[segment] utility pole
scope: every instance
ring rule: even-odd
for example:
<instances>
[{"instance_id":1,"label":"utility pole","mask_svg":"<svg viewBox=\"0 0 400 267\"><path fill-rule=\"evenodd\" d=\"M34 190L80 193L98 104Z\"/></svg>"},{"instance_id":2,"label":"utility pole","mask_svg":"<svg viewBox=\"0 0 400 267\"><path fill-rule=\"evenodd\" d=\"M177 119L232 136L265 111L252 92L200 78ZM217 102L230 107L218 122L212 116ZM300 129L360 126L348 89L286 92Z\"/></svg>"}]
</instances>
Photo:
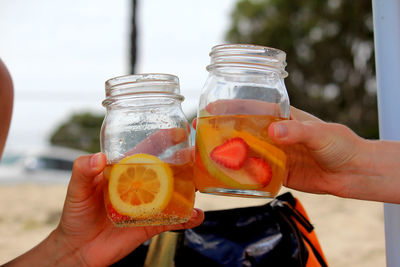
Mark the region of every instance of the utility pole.
<instances>
[{"instance_id":1,"label":"utility pole","mask_svg":"<svg viewBox=\"0 0 400 267\"><path fill-rule=\"evenodd\" d=\"M135 73L135 69L137 58L137 22L136 18L137 12L136 13L137 7L137 0L132 0L132 5L131 24L130 44L130 74L134 74Z\"/></svg>"}]
</instances>

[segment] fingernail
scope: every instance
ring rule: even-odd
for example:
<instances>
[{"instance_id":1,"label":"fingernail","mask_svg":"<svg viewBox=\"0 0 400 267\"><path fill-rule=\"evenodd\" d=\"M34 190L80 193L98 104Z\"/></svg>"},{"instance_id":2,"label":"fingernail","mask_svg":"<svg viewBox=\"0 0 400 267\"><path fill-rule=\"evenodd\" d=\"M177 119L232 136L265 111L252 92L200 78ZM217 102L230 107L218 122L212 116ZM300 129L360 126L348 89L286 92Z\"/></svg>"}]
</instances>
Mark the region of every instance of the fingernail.
<instances>
[{"instance_id":1,"label":"fingernail","mask_svg":"<svg viewBox=\"0 0 400 267\"><path fill-rule=\"evenodd\" d=\"M90 159L90 166L93 168L97 168L98 164L99 166L100 161L100 157L101 153L95 153L97 154L93 154Z\"/></svg>"},{"instance_id":2,"label":"fingernail","mask_svg":"<svg viewBox=\"0 0 400 267\"><path fill-rule=\"evenodd\" d=\"M274 128L274 136L277 138L283 138L287 136L288 134L288 129L286 125L282 124L276 124Z\"/></svg>"}]
</instances>

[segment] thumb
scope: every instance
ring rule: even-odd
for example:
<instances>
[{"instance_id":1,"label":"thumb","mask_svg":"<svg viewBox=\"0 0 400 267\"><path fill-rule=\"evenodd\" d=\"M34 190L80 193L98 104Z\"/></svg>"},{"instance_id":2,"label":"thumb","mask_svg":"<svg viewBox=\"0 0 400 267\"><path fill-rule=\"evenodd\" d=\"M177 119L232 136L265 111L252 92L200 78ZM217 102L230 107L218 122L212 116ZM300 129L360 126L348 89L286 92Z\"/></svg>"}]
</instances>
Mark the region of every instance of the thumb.
<instances>
[{"instance_id":1,"label":"thumb","mask_svg":"<svg viewBox=\"0 0 400 267\"><path fill-rule=\"evenodd\" d=\"M325 123L319 122L314 122L308 121L302 122L295 120L283 120L285 121L275 122L269 126L268 131L269 136L272 140L278 144L287 145L291 145L299 143L306 145L309 148L313 150L317 150L322 147L328 142L329 136L326 132L322 131Z\"/></svg>"},{"instance_id":2,"label":"thumb","mask_svg":"<svg viewBox=\"0 0 400 267\"><path fill-rule=\"evenodd\" d=\"M102 153L97 153L95 154L82 156L77 158L74 162L73 167L71 179L69 184L67 193L71 200L76 201L80 201L86 198L90 194L91 194L95 187L94 178L98 175L104 170L106 163L106 156Z\"/></svg>"},{"instance_id":3,"label":"thumb","mask_svg":"<svg viewBox=\"0 0 400 267\"><path fill-rule=\"evenodd\" d=\"M357 154L360 138L354 132L344 125L335 123L328 123L320 121L306 121L302 122L294 120L288 120L273 123L270 125L268 130L269 136L273 141L280 145L287 145L302 144L312 153L318 162L331 169L338 168L347 162Z\"/></svg>"}]
</instances>

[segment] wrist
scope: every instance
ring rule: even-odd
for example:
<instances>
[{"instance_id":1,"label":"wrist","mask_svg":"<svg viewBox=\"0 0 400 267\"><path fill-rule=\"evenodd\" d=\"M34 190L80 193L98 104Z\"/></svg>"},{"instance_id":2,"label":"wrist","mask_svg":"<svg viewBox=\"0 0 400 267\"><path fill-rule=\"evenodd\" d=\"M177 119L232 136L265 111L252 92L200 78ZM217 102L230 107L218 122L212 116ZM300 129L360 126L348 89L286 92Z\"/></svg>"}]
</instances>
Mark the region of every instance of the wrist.
<instances>
[{"instance_id":1,"label":"wrist","mask_svg":"<svg viewBox=\"0 0 400 267\"><path fill-rule=\"evenodd\" d=\"M57 228L51 232L49 236L32 249L4 265L5 267L28 266L80 266L85 265L79 256L78 251L70 246L64 240L63 235Z\"/></svg>"},{"instance_id":2,"label":"wrist","mask_svg":"<svg viewBox=\"0 0 400 267\"><path fill-rule=\"evenodd\" d=\"M396 203L400 203L400 195L398 192L400 188L400 176L397 174L400 167L400 142L377 140L370 140L362 139L359 152L357 157L355 170L351 176L351 187L349 191L353 192L349 197L360 199L387 202Z\"/></svg>"},{"instance_id":3,"label":"wrist","mask_svg":"<svg viewBox=\"0 0 400 267\"><path fill-rule=\"evenodd\" d=\"M63 232L62 232L58 226L48 237L49 241L48 242L47 247L52 247L48 249L49 261L49 266L85 266L83 259L80 257L79 248L74 247L67 241Z\"/></svg>"}]
</instances>

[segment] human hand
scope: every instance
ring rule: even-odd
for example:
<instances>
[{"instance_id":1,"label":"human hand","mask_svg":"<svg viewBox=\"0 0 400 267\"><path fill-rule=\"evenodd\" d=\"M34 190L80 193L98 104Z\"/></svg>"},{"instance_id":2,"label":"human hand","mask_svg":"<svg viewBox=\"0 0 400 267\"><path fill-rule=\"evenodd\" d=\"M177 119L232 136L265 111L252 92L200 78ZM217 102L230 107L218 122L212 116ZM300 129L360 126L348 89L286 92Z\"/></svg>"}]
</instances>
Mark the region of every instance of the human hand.
<instances>
[{"instance_id":1,"label":"human hand","mask_svg":"<svg viewBox=\"0 0 400 267\"><path fill-rule=\"evenodd\" d=\"M272 123L269 127L269 137L287 154L287 161L288 175L284 181L284 185L294 189L312 193L327 193L342 197L400 203L400 198L397 193L400 186L398 175L394 172L400 165L400 142L372 141L364 139L358 136L346 126L335 123L327 123L301 110L291 107L291 119ZM211 115L214 110L219 116L227 112L240 112L244 111L248 114L263 114L263 110L269 114L271 109L271 104L255 103L253 99L251 103L246 103L247 100L240 100L239 106L235 104L237 100L225 100L224 102L214 103L212 108L205 108ZM195 128L196 121L193 122Z\"/></svg>"},{"instance_id":2,"label":"human hand","mask_svg":"<svg viewBox=\"0 0 400 267\"><path fill-rule=\"evenodd\" d=\"M199 210L194 210L191 219L185 224L162 226L132 227L121 228L115 227L107 217L103 202L102 184L104 181L101 173L105 166L105 156L100 153L89 156L84 156L77 159L74 164L73 174L69 185L60 223L53 233L59 242L64 247L69 248L69 253L73 256L71 260L91 266L106 265L110 265L131 252L142 243L155 235L165 231L191 228L201 224L204 214Z\"/></svg>"},{"instance_id":3,"label":"human hand","mask_svg":"<svg viewBox=\"0 0 400 267\"><path fill-rule=\"evenodd\" d=\"M68 191L63 214L58 229L68 237L71 242L76 243L75 247L82 251L82 255L87 258L84 262L93 262L95 265L112 263L126 255L139 245L153 236L164 231L189 228L199 225L203 219L203 212L195 209L189 222L184 224L164 226L135 227L119 228L114 226L107 217L103 202L103 195L102 188L103 184L101 172L105 165L105 158L103 154L95 154L89 158L82 158L77 160L74 169L77 175L73 175ZM149 136L126 153L125 156L140 153L145 153L158 156L164 152L168 148L183 142L188 138L185 130L180 128L174 128L172 129L163 129L156 132ZM164 160L171 163L182 163L190 161L190 154L185 150L181 150ZM88 165L93 166L92 173L88 172ZM85 193L79 188L88 188ZM102 255L101 259L98 255Z\"/></svg>"},{"instance_id":4,"label":"human hand","mask_svg":"<svg viewBox=\"0 0 400 267\"><path fill-rule=\"evenodd\" d=\"M366 175L371 175L365 165L361 168L362 162L362 155L361 151L364 140L357 135L344 125L333 123L327 123L307 113L292 107L291 112L291 120L276 122L271 124L269 128L269 137L286 152L288 159L288 176L284 183L288 187L299 190L314 193L328 193L345 197L351 197L354 190L351 184L354 178Z\"/></svg>"},{"instance_id":5,"label":"human hand","mask_svg":"<svg viewBox=\"0 0 400 267\"><path fill-rule=\"evenodd\" d=\"M400 142L377 140L367 140L360 137L347 127L336 123L326 123L303 111L291 108L292 120L276 122L269 126L269 137L287 152L289 167L289 174L285 182L286 186L303 191L315 193L327 193L342 197L396 203L400 203L400 197L398 193L400 182L397 171L400 165Z\"/></svg>"},{"instance_id":6,"label":"human hand","mask_svg":"<svg viewBox=\"0 0 400 267\"><path fill-rule=\"evenodd\" d=\"M19 257L8 263L7 266L45 265L53 266L57 265L74 266L86 265L91 266L108 266L127 255L141 244L155 235L165 231L192 228L199 225L204 220L204 212L195 208L189 221L183 224L158 226L134 227L117 227L109 220L105 209L102 190L105 182L102 172L106 165L106 156L102 153L79 157L75 161L59 225L49 236L36 247ZM150 136L128 153L140 153L159 154L164 150L183 141L186 137L179 128L159 131ZM184 160L190 160L190 154L187 150L176 153L168 159L172 162L178 162ZM173 137L171 142L165 142L166 136Z\"/></svg>"},{"instance_id":7,"label":"human hand","mask_svg":"<svg viewBox=\"0 0 400 267\"><path fill-rule=\"evenodd\" d=\"M287 154L287 163L288 175L284 181L284 185L291 188L312 193L337 193L342 191L343 182L339 181L333 186L330 176L333 171L340 170L344 171L345 164L352 158L352 155L348 155L348 151L351 153L355 152L354 145L354 141L358 139L353 133L344 126L326 123L308 113L302 111L295 108L291 107L291 120L285 120L273 123L269 127L268 131L269 137ZM241 99L235 99L231 100L219 100L211 103L206 107L206 111L212 115L241 114L271 114L277 104L272 104L264 101ZM290 135L285 135L290 127ZM341 140L335 139L345 134ZM192 124L196 127L196 119Z\"/></svg>"}]
</instances>

